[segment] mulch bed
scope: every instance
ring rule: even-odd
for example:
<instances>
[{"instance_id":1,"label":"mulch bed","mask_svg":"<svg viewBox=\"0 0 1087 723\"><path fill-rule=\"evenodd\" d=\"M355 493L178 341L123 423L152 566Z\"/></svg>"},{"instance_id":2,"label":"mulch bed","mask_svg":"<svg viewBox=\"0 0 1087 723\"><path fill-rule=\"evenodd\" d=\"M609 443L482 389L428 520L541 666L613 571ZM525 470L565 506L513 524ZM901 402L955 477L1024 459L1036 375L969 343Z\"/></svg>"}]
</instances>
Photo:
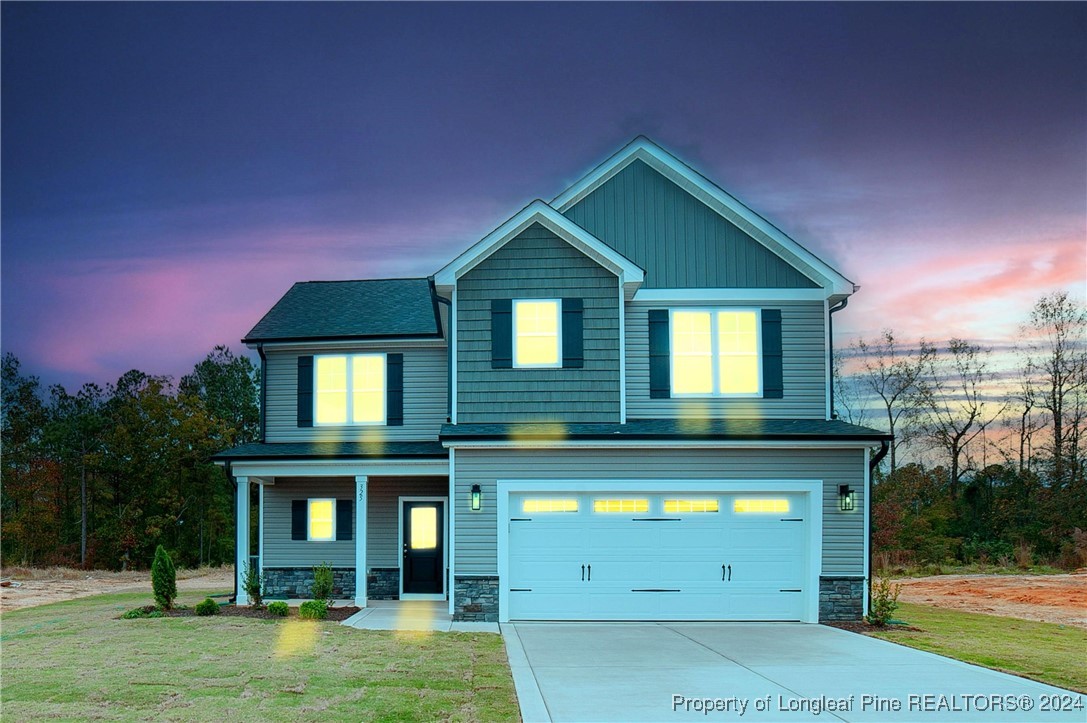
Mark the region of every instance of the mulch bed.
<instances>
[{"instance_id":1,"label":"mulch bed","mask_svg":"<svg viewBox=\"0 0 1087 723\"><path fill-rule=\"evenodd\" d=\"M899 631L910 632L922 632L921 628L903 624L891 624L881 627L875 626L863 621L838 621L834 622L824 622L823 625L861 634L870 634L876 632L895 632Z\"/></svg>"},{"instance_id":2,"label":"mulch bed","mask_svg":"<svg viewBox=\"0 0 1087 723\"><path fill-rule=\"evenodd\" d=\"M298 618L298 607L291 607L287 618L270 614L266 607L256 608L245 606L226 605L220 607L219 615L223 616L278 620ZM337 607L329 608L326 621L337 622L342 621L359 612L360 608L353 606ZM191 608L177 608L164 612L163 617L195 617L195 611ZM145 613L157 610L156 606L151 605L141 608Z\"/></svg>"}]
</instances>

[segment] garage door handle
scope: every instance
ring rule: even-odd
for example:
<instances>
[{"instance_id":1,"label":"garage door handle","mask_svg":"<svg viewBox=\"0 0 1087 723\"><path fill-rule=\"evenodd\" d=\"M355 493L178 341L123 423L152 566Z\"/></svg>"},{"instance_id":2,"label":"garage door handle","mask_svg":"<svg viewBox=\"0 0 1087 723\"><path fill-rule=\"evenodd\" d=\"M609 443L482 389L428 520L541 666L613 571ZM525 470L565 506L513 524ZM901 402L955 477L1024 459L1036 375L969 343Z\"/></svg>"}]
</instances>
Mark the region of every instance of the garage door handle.
<instances>
[{"instance_id":1,"label":"garage door handle","mask_svg":"<svg viewBox=\"0 0 1087 723\"><path fill-rule=\"evenodd\" d=\"M591 565L590 563L587 567L588 571L588 581L591 582Z\"/></svg>"},{"instance_id":2,"label":"garage door handle","mask_svg":"<svg viewBox=\"0 0 1087 723\"><path fill-rule=\"evenodd\" d=\"M653 588L649 589L632 589L631 592L652 592L667 593L674 592L676 593L681 592L681 589L658 589Z\"/></svg>"},{"instance_id":3,"label":"garage door handle","mask_svg":"<svg viewBox=\"0 0 1087 723\"><path fill-rule=\"evenodd\" d=\"M731 579L731 565L727 565L727 579L730 583Z\"/></svg>"},{"instance_id":4,"label":"garage door handle","mask_svg":"<svg viewBox=\"0 0 1087 723\"><path fill-rule=\"evenodd\" d=\"M726 565L724 564L723 563L721 567L722 571L722 576L721 580L725 582L726 576Z\"/></svg>"},{"instance_id":5,"label":"garage door handle","mask_svg":"<svg viewBox=\"0 0 1087 723\"><path fill-rule=\"evenodd\" d=\"M585 582L585 566L583 563L581 566L581 580Z\"/></svg>"},{"instance_id":6,"label":"garage door handle","mask_svg":"<svg viewBox=\"0 0 1087 723\"><path fill-rule=\"evenodd\" d=\"M802 589L779 589L779 592L786 593L798 593L802 592Z\"/></svg>"},{"instance_id":7,"label":"garage door handle","mask_svg":"<svg viewBox=\"0 0 1087 723\"><path fill-rule=\"evenodd\" d=\"M632 518L632 521L651 521L655 522L660 521L682 521L682 518Z\"/></svg>"}]
</instances>

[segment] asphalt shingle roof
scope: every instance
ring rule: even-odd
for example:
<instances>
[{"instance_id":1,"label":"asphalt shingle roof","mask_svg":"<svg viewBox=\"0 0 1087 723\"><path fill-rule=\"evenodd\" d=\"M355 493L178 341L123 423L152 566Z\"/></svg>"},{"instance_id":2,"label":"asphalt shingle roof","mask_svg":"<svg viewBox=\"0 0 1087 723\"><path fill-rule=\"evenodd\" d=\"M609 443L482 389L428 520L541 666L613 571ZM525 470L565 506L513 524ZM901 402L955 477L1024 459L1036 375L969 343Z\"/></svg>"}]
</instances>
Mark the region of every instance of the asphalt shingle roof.
<instances>
[{"instance_id":1,"label":"asphalt shingle roof","mask_svg":"<svg viewBox=\"0 0 1087 723\"><path fill-rule=\"evenodd\" d=\"M352 339L374 337L438 336L441 332L428 278L344 281L316 281L295 283L245 337L242 342L333 339Z\"/></svg>"},{"instance_id":2,"label":"asphalt shingle roof","mask_svg":"<svg viewBox=\"0 0 1087 723\"><path fill-rule=\"evenodd\" d=\"M443 458L448 457L448 451L437 440L431 441L394 442L386 441L256 443L241 445L217 454L212 459L226 461L265 459L274 460L347 458L390 458L423 457Z\"/></svg>"},{"instance_id":3,"label":"asphalt shingle roof","mask_svg":"<svg viewBox=\"0 0 1087 723\"><path fill-rule=\"evenodd\" d=\"M440 435L442 440L503 440L507 439L530 440L556 440L561 439L626 440L678 439L701 440L778 440L789 441L816 440L865 441L877 442L892 439L887 433L837 420L739 419L635 419L623 424L584 423L580 424L542 423L507 424L447 424L442 427Z\"/></svg>"}]
</instances>

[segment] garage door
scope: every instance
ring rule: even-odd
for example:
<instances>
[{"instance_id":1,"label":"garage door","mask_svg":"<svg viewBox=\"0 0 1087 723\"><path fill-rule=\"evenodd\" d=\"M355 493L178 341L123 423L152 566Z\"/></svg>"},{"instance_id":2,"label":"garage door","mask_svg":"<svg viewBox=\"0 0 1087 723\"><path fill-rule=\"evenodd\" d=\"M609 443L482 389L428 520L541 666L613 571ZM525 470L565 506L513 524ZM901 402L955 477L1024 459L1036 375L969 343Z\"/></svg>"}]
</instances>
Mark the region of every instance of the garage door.
<instances>
[{"instance_id":1,"label":"garage door","mask_svg":"<svg viewBox=\"0 0 1087 723\"><path fill-rule=\"evenodd\" d=\"M805 608L805 593L809 584L807 545L807 495L798 494L734 493L726 494L624 494L611 492L566 494L511 493L509 527L508 602L510 620L802 620Z\"/></svg>"}]
</instances>

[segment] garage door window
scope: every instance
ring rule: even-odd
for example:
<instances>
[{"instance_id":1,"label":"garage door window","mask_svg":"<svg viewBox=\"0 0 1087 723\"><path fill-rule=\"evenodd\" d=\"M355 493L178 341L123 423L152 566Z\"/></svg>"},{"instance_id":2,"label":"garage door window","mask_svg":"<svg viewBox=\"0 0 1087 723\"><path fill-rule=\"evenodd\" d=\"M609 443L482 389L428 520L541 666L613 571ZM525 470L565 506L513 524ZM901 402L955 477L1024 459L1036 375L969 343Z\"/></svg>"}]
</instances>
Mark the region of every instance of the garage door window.
<instances>
[{"instance_id":1,"label":"garage door window","mask_svg":"<svg viewBox=\"0 0 1087 723\"><path fill-rule=\"evenodd\" d=\"M522 502L522 512L527 513L578 512L578 499L543 498L545 499L527 499Z\"/></svg>"},{"instance_id":2,"label":"garage door window","mask_svg":"<svg viewBox=\"0 0 1087 723\"><path fill-rule=\"evenodd\" d=\"M787 513L790 509L789 500L782 498L738 498L734 500L733 507L734 512L740 514L781 513Z\"/></svg>"},{"instance_id":3,"label":"garage door window","mask_svg":"<svg viewBox=\"0 0 1087 723\"><path fill-rule=\"evenodd\" d=\"M664 502L664 512L669 514L682 513L715 513L719 511L719 503L717 499L666 499Z\"/></svg>"},{"instance_id":4,"label":"garage door window","mask_svg":"<svg viewBox=\"0 0 1087 723\"><path fill-rule=\"evenodd\" d=\"M648 512L648 499L595 499L593 505L593 511L597 513L644 513Z\"/></svg>"}]
</instances>

